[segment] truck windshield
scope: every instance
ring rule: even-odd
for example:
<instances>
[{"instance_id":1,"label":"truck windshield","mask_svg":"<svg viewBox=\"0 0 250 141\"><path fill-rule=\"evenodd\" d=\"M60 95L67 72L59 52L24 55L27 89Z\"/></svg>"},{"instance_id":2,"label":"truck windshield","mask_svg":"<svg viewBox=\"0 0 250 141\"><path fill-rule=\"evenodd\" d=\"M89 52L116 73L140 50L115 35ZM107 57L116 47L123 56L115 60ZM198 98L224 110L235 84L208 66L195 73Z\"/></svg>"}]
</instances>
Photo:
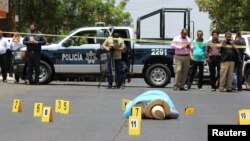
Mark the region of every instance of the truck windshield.
<instances>
[{"instance_id":1,"label":"truck windshield","mask_svg":"<svg viewBox=\"0 0 250 141\"><path fill-rule=\"evenodd\" d=\"M62 41L63 39L77 30L79 30L77 29L79 28L75 29L71 31L68 33L64 33L61 35L56 36L54 40L54 43L58 43Z\"/></svg>"}]
</instances>

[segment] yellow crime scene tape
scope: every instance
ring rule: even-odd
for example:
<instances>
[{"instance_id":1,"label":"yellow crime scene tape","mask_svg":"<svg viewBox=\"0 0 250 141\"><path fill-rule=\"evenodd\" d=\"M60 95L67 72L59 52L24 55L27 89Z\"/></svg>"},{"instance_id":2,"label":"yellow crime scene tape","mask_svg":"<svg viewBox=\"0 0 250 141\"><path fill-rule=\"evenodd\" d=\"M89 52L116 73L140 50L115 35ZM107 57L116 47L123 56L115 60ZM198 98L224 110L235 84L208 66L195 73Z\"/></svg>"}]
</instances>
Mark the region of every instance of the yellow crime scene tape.
<instances>
[{"instance_id":1,"label":"yellow crime scene tape","mask_svg":"<svg viewBox=\"0 0 250 141\"><path fill-rule=\"evenodd\" d=\"M165 40L161 40L145 39L133 39L121 38L125 41L141 42L146 43L155 43L168 44L173 43L173 41ZM64 35L50 34L46 34L38 33L40 34L35 34L20 32L2 32L8 34L13 34L18 33L20 35L24 35L28 34L35 35L42 35L46 37L66 37L70 35ZM224 47L232 48L232 46L231 45L227 45L225 46L220 43L221 44L209 43L196 43L201 45L204 44L204 46L214 46L219 48L223 46ZM70 36L74 38L91 39L102 39L104 40L108 38L109 37L101 37L85 36ZM245 45L246 46L242 45L235 45L236 48L249 48L249 46ZM120 38L113 38L114 40L118 40ZM182 45L184 45L183 42Z\"/></svg>"}]
</instances>

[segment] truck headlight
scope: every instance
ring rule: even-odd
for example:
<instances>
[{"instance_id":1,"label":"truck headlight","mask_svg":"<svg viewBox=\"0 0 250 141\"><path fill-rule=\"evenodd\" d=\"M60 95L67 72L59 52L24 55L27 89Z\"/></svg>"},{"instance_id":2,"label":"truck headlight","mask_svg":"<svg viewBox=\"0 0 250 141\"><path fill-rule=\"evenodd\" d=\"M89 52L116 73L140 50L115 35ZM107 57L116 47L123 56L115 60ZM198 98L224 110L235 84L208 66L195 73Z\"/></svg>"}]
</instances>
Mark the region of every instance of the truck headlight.
<instances>
[{"instance_id":1,"label":"truck headlight","mask_svg":"<svg viewBox=\"0 0 250 141\"><path fill-rule=\"evenodd\" d=\"M21 51L17 51L19 52L14 52L14 59L16 60L20 60L24 59L25 55L25 52Z\"/></svg>"}]
</instances>

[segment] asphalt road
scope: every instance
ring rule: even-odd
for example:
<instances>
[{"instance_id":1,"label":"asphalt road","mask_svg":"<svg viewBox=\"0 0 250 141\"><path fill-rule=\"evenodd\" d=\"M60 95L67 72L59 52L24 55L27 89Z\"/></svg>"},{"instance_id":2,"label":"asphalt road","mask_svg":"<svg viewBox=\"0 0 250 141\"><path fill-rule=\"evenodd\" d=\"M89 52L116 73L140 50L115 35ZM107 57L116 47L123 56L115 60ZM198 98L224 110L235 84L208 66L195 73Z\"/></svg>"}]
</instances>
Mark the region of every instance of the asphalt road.
<instances>
[{"instance_id":1,"label":"asphalt road","mask_svg":"<svg viewBox=\"0 0 250 141\"><path fill-rule=\"evenodd\" d=\"M250 109L250 95L249 91L245 91L233 93L211 92L209 86L204 86L204 91L198 91L195 85L190 91L173 91L171 85L159 89L168 93L178 110L181 114L179 118L175 120L142 120L141 131L141 136L128 136L128 130L127 119L123 117L121 109L121 100L127 98L132 99L144 92L156 88L151 88L146 85L142 79L134 79L129 83L125 89L107 89L105 81L99 89L96 82L54 82L49 85L30 86L22 83L16 85L12 80L7 83L0 82L0 140L3 141L90 141L155 141L203 141L207 140L207 130L208 124L237 124L237 113L239 109ZM40 118L33 117L33 107L35 102L42 102L47 106L51 106L53 110L52 114L55 121L49 123L42 123ZM70 100L71 107L69 115L62 115L54 112L55 100L58 99ZM17 113L12 113L12 104L14 99L21 99L23 107L23 112ZM195 107L195 113L192 115L184 115L184 109L189 106Z\"/></svg>"}]
</instances>

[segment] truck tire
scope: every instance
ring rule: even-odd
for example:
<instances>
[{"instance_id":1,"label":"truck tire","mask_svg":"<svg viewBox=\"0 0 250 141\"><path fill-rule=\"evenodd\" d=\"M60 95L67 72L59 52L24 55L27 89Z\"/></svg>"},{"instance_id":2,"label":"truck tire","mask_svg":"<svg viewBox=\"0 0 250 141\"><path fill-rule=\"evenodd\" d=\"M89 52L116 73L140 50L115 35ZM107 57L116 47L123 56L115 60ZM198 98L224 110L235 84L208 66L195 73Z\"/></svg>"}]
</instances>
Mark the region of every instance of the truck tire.
<instances>
[{"instance_id":1,"label":"truck tire","mask_svg":"<svg viewBox=\"0 0 250 141\"><path fill-rule=\"evenodd\" d=\"M47 84L51 82L52 78L52 69L50 65L46 62L42 60L40 62L40 71L39 80L40 84Z\"/></svg>"},{"instance_id":2,"label":"truck tire","mask_svg":"<svg viewBox=\"0 0 250 141\"><path fill-rule=\"evenodd\" d=\"M52 80L52 69L50 65L45 61L41 60L40 63L40 68L39 83L42 84L49 84ZM28 68L27 66L25 67L26 73L23 73L22 79L25 80L29 79L28 78ZM34 71L32 75L32 76L34 80L35 74L35 73Z\"/></svg>"},{"instance_id":3,"label":"truck tire","mask_svg":"<svg viewBox=\"0 0 250 141\"><path fill-rule=\"evenodd\" d=\"M245 73L244 78L247 89L249 90L250 88L249 89L250 83L250 68L248 68Z\"/></svg>"},{"instance_id":4,"label":"truck tire","mask_svg":"<svg viewBox=\"0 0 250 141\"><path fill-rule=\"evenodd\" d=\"M152 87L165 87L168 83L171 77L171 72L169 68L166 65L162 64L154 64L150 66L149 66L146 71L145 74L144 79L147 84Z\"/></svg>"}]
</instances>

